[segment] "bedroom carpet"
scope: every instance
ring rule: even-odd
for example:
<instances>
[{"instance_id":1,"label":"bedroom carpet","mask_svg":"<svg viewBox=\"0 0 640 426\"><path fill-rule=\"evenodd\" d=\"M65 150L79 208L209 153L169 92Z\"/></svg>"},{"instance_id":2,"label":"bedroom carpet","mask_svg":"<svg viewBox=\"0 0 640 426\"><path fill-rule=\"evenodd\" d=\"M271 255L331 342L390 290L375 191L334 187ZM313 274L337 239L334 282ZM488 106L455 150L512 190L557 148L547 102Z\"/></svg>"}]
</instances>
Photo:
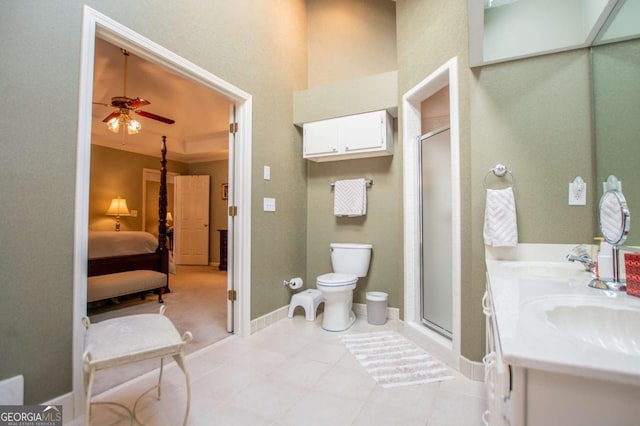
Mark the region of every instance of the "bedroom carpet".
<instances>
[{"instance_id":1,"label":"bedroom carpet","mask_svg":"<svg viewBox=\"0 0 640 426\"><path fill-rule=\"evenodd\" d=\"M194 337L186 346L186 354L190 353L230 336L226 329L226 284L227 276L226 271L219 271L217 266L184 266L178 265L175 274L170 274L169 279L171 292L163 296L166 309L165 315L172 320L180 334L190 330ZM138 296L120 300L119 305L109 301L91 305L88 318L94 323L119 316L158 312L160 306L157 302L157 295L148 294L143 302ZM103 392L142 374L159 367L159 360L148 360L116 368L99 371L95 377L93 396Z\"/></svg>"}]
</instances>

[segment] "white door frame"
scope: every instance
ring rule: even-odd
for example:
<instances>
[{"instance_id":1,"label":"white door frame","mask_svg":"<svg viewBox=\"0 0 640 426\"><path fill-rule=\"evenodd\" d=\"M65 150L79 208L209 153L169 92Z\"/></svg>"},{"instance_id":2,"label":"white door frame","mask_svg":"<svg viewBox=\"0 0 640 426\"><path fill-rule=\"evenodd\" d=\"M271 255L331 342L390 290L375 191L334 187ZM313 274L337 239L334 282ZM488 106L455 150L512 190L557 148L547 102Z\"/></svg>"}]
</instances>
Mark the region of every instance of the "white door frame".
<instances>
[{"instance_id":1,"label":"white door frame","mask_svg":"<svg viewBox=\"0 0 640 426\"><path fill-rule=\"evenodd\" d=\"M458 369L460 356L461 282L461 233L459 137L459 110L457 57L453 57L426 78L403 95L402 102L404 189L404 294L405 322L426 338L426 344L434 354L451 366ZM420 302L421 292L421 252L419 144L422 132L421 125L421 103L443 88L449 86L451 143L452 227L452 261L453 335L451 341L422 325L421 320Z\"/></svg>"},{"instance_id":2,"label":"white door frame","mask_svg":"<svg viewBox=\"0 0 640 426\"><path fill-rule=\"evenodd\" d=\"M95 40L96 36L133 52L139 57L159 65L183 77L219 93L235 102L238 127L236 135L236 153L233 164L235 180L229 180L229 188L235 195L235 204L239 210L234 222L235 229L233 241L228 241L234 260L233 277L238 295L234 311L235 333L242 337L250 335L251 223L251 165L252 131L252 96L238 88L91 8L85 5L83 9L83 17L81 43L76 175L74 243L73 353L73 396L73 419L83 416L84 394L82 356L84 345L84 328L81 323L81 318L86 315L87 292L88 230L88 215L91 139L91 119Z\"/></svg>"}]
</instances>

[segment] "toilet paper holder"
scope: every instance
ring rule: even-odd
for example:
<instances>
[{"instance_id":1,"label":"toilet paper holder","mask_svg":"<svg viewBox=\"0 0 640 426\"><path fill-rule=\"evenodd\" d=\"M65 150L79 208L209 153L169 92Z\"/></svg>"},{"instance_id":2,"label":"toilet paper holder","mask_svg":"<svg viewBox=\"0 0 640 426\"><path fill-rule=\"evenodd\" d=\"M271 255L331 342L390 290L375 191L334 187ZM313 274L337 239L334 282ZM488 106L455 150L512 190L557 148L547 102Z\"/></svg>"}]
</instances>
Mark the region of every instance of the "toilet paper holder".
<instances>
[{"instance_id":1,"label":"toilet paper holder","mask_svg":"<svg viewBox=\"0 0 640 426\"><path fill-rule=\"evenodd\" d=\"M301 288L302 288L303 284L303 280L299 277L294 277L296 278L292 278L289 280L285 280L283 281L283 285L288 287L294 290Z\"/></svg>"}]
</instances>

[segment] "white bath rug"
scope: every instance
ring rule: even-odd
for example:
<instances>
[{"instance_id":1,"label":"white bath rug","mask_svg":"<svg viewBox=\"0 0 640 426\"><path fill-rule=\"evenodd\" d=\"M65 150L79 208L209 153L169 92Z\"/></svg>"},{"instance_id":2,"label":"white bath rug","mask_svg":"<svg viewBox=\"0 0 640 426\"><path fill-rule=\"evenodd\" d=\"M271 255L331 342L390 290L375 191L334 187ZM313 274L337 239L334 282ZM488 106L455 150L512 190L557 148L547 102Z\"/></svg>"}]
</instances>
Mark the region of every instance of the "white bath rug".
<instances>
[{"instance_id":1,"label":"white bath rug","mask_svg":"<svg viewBox=\"0 0 640 426\"><path fill-rule=\"evenodd\" d=\"M342 341L354 356L374 379L383 387L393 387L434 382L453 379L451 373L444 365L422 349L396 332L390 331L347 335L341 336Z\"/></svg>"}]
</instances>

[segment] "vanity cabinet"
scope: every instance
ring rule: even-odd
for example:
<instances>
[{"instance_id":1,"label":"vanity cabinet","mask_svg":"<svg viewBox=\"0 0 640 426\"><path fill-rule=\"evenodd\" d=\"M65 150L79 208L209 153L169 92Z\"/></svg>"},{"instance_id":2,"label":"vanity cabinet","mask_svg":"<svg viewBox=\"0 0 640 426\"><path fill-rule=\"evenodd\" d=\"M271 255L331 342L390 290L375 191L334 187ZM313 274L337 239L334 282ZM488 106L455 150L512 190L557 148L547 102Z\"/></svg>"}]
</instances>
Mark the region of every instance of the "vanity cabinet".
<instances>
[{"instance_id":1,"label":"vanity cabinet","mask_svg":"<svg viewBox=\"0 0 640 426\"><path fill-rule=\"evenodd\" d=\"M394 150L393 135L393 120L387 111L383 110L306 123L303 126L303 158L319 162L392 155Z\"/></svg>"},{"instance_id":2,"label":"vanity cabinet","mask_svg":"<svg viewBox=\"0 0 640 426\"><path fill-rule=\"evenodd\" d=\"M510 423L514 416L512 403L515 398L513 394L512 367L504 363L499 345L496 325L491 296L488 287L482 299L482 306L486 321L486 354L482 359L484 366L484 378L487 400L487 409L483 414L482 419L484 426L506 426L516 423ZM522 409L520 404L516 409L516 417Z\"/></svg>"},{"instance_id":3,"label":"vanity cabinet","mask_svg":"<svg viewBox=\"0 0 640 426\"><path fill-rule=\"evenodd\" d=\"M487 289L482 300L482 306L486 319L486 354L483 360L485 371L485 384L488 407L481 418L485 426L501 426L628 425L640 425L640 384L614 380L615 373L612 373L611 380L593 377L572 371L573 366L559 363L554 366L552 362L536 365L523 355L504 357L500 340L500 327L496 315L503 315L511 321L520 322L522 318L515 317L500 309L495 305L489 273L487 279ZM539 338L528 342L527 346L543 346L549 343ZM604 357L600 362L614 364L613 357L608 359ZM576 356L583 356L576 345ZM520 335L523 340L531 339L530 336Z\"/></svg>"}]
</instances>

